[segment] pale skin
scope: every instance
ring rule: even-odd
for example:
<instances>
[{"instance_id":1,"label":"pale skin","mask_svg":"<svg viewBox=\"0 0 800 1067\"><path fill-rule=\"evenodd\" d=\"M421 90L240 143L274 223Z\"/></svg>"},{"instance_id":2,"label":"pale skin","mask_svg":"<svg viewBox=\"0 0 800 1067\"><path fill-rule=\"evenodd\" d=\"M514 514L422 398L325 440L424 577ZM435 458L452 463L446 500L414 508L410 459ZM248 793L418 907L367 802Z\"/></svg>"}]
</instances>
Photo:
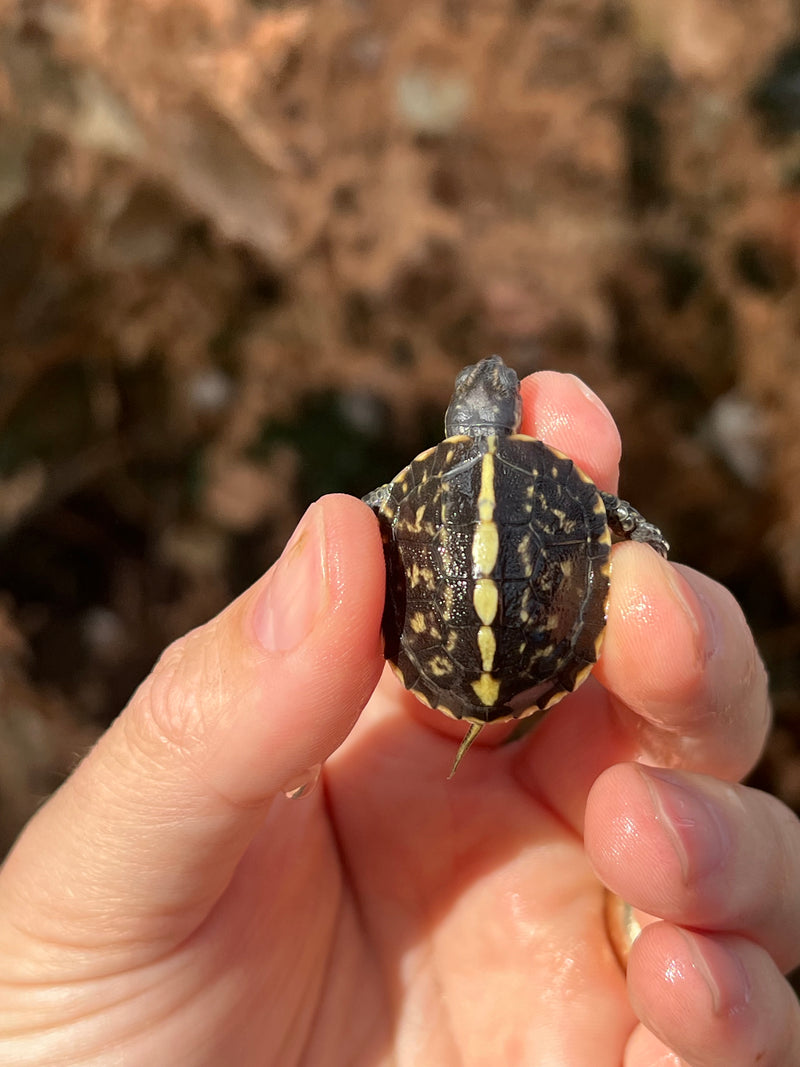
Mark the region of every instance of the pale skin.
<instances>
[{"instance_id":1,"label":"pale skin","mask_svg":"<svg viewBox=\"0 0 800 1067\"><path fill-rule=\"evenodd\" d=\"M506 728L485 729L451 782L446 779L463 727L422 706L382 666L379 626L383 591L382 559L376 522L368 508L352 498L330 497L313 506L277 566L217 618L171 646L109 731L27 827L0 874L0 1063L24 1067L57 1065L326 1067L491 1065L553 1067L787 1067L800 1062L800 1010L783 974L800 961L800 834L795 817L775 799L735 783L755 764L770 718L765 675L741 612L726 591L700 574L662 560L646 545L615 547L606 639L594 676L523 742L498 748ZM542 372L523 383L524 429L572 456L605 489L615 491L620 440L606 409L571 377ZM634 944L626 978L610 948L603 920L604 884L656 918ZM318 787L298 800L283 795L324 763Z\"/></svg>"}]
</instances>

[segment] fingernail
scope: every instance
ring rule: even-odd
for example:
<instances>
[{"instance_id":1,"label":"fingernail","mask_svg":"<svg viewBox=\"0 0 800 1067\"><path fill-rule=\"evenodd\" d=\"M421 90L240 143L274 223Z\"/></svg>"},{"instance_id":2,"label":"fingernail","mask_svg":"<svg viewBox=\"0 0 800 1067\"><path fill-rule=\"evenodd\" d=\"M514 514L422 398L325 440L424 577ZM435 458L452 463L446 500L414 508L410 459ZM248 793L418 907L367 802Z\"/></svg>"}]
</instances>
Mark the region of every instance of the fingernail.
<instances>
[{"instance_id":1,"label":"fingernail","mask_svg":"<svg viewBox=\"0 0 800 1067\"><path fill-rule=\"evenodd\" d=\"M705 629L705 639L704 644L706 660L711 660L723 644L722 631L722 623L715 607L708 599L701 590L692 590L693 594L700 609L703 625ZM753 647L748 642L748 648Z\"/></svg>"},{"instance_id":2,"label":"fingernail","mask_svg":"<svg viewBox=\"0 0 800 1067\"><path fill-rule=\"evenodd\" d=\"M288 799L298 799L310 795L316 787L320 779L322 764L318 763L307 770L293 777L283 785L281 790Z\"/></svg>"},{"instance_id":3,"label":"fingernail","mask_svg":"<svg viewBox=\"0 0 800 1067\"><path fill-rule=\"evenodd\" d=\"M580 391L590 402L597 409L610 419L612 418L610 411L600 397L580 378L577 375L571 374L566 375L575 382Z\"/></svg>"},{"instance_id":4,"label":"fingernail","mask_svg":"<svg viewBox=\"0 0 800 1067\"><path fill-rule=\"evenodd\" d=\"M605 919L608 936L618 961L624 972L627 970L628 959L632 945L641 933L643 928L641 913L630 904L606 888L605 893Z\"/></svg>"},{"instance_id":5,"label":"fingernail","mask_svg":"<svg viewBox=\"0 0 800 1067\"><path fill-rule=\"evenodd\" d=\"M652 800L656 819L663 828L679 860L684 883L688 885L718 869L723 863L731 845L728 829L712 804L697 791L686 786L680 777L665 769L640 766L638 769L646 784Z\"/></svg>"},{"instance_id":6,"label":"fingernail","mask_svg":"<svg viewBox=\"0 0 800 1067\"><path fill-rule=\"evenodd\" d=\"M678 927L678 931L686 943L694 970L703 981L709 992L714 1013L719 1016L737 1015L751 1001L752 989L749 977L738 955L718 940L698 934L691 934Z\"/></svg>"},{"instance_id":7,"label":"fingernail","mask_svg":"<svg viewBox=\"0 0 800 1067\"><path fill-rule=\"evenodd\" d=\"M256 634L263 647L269 652L286 652L298 647L310 634L326 600L324 523L321 506L313 503L306 512L279 559L268 576L253 615Z\"/></svg>"},{"instance_id":8,"label":"fingernail","mask_svg":"<svg viewBox=\"0 0 800 1067\"><path fill-rule=\"evenodd\" d=\"M704 647L701 619L702 608L696 595L677 569L666 560L661 560L665 580L673 600L685 617L692 631L698 656L702 656Z\"/></svg>"}]
</instances>

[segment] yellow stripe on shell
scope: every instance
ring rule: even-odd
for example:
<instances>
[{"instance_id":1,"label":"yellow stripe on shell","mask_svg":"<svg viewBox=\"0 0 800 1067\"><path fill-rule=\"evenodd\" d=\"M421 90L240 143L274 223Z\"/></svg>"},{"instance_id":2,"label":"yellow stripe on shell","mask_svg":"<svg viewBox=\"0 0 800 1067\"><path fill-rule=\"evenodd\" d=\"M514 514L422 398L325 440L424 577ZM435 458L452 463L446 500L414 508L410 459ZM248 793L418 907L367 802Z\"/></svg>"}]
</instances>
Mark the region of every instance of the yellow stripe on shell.
<instances>
[{"instance_id":1,"label":"yellow stripe on shell","mask_svg":"<svg viewBox=\"0 0 800 1067\"><path fill-rule=\"evenodd\" d=\"M493 519L496 503L494 483L495 467L493 449L485 453L482 459L481 472L481 481L478 500L478 514L481 522L489 522Z\"/></svg>"},{"instance_id":2,"label":"yellow stripe on shell","mask_svg":"<svg viewBox=\"0 0 800 1067\"><path fill-rule=\"evenodd\" d=\"M491 625L496 618L499 601L499 591L497 585L492 579L483 577L476 581L473 593L473 603L476 613L483 624Z\"/></svg>"},{"instance_id":3,"label":"yellow stripe on shell","mask_svg":"<svg viewBox=\"0 0 800 1067\"><path fill-rule=\"evenodd\" d=\"M472 546L472 558L474 570L479 576L488 577L496 565L499 553L499 532L497 526L494 522L480 522L475 530Z\"/></svg>"},{"instance_id":4,"label":"yellow stripe on shell","mask_svg":"<svg viewBox=\"0 0 800 1067\"><path fill-rule=\"evenodd\" d=\"M499 531L493 519L496 505L495 484L495 466L494 457L497 447L497 436L492 436L487 439L487 452L483 455L481 467L481 481L478 500L478 510L479 522L474 533L472 547L473 573L475 577L488 577L496 565L499 552Z\"/></svg>"},{"instance_id":5,"label":"yellow stripe on shell","mask_svg":"<svg viewBox=\"0 0 800 1067\"><path fill-rule=\"evenodd\" d=\"M497 647L495 635L491 627L487 625L483 625L479 628L477 640L482 662L482 668L484 672L489 672L492 670Z\"/></svg>"}]
</instances>

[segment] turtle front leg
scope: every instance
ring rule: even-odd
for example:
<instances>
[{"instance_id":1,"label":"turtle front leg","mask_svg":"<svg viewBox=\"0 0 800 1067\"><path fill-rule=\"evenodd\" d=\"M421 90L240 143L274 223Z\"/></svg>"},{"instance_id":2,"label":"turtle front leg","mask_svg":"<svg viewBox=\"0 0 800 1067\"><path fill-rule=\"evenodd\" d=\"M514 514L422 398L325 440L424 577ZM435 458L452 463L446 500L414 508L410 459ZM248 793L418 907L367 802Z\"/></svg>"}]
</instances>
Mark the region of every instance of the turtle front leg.
<instances>
[{"instance_id":1,"label":"turtle front leg","mask_svg":"<svg viewBox=\"0 0 800 1067\"><path fill-rule=\"evenodd\" d=\"M646 521L642 515L629 503L610 493L601 491L601 496L606 508L608 524L613 534L623 539L642 542L650 545L666 559L669 549L669 545L661 531L654 525Z\"/></svg>"}]
</instances>

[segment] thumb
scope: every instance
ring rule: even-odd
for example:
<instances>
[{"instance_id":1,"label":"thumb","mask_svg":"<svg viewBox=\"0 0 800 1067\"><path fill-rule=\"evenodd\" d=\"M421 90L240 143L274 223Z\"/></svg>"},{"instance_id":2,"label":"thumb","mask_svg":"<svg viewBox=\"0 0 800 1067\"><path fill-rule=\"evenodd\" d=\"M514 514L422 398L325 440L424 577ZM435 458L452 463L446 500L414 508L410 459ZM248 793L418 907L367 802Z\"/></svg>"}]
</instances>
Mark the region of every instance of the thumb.
<instances>
[{"instance_id":1,"label":"thumb","mask_svg":"<svg viewBox=\"0 0 800 1067\"><path fill-rule=\"evenodd\" d=\"M329 756L344 739L377 683L382 663L379 629L384 587L383 557L375 519L360 501L343 496L325 498L310 507L275 567L217 617L170 645L124 711L72 775L31 822L8 859L0 880L0 916L47 940L80 939L81 930L91 934L92 943L114 936L160 938L152 923L161 916L163 937L180 939L201 919L226 887L240 858L258 829L271 798Z\"/></svg>"}]
</instances>

